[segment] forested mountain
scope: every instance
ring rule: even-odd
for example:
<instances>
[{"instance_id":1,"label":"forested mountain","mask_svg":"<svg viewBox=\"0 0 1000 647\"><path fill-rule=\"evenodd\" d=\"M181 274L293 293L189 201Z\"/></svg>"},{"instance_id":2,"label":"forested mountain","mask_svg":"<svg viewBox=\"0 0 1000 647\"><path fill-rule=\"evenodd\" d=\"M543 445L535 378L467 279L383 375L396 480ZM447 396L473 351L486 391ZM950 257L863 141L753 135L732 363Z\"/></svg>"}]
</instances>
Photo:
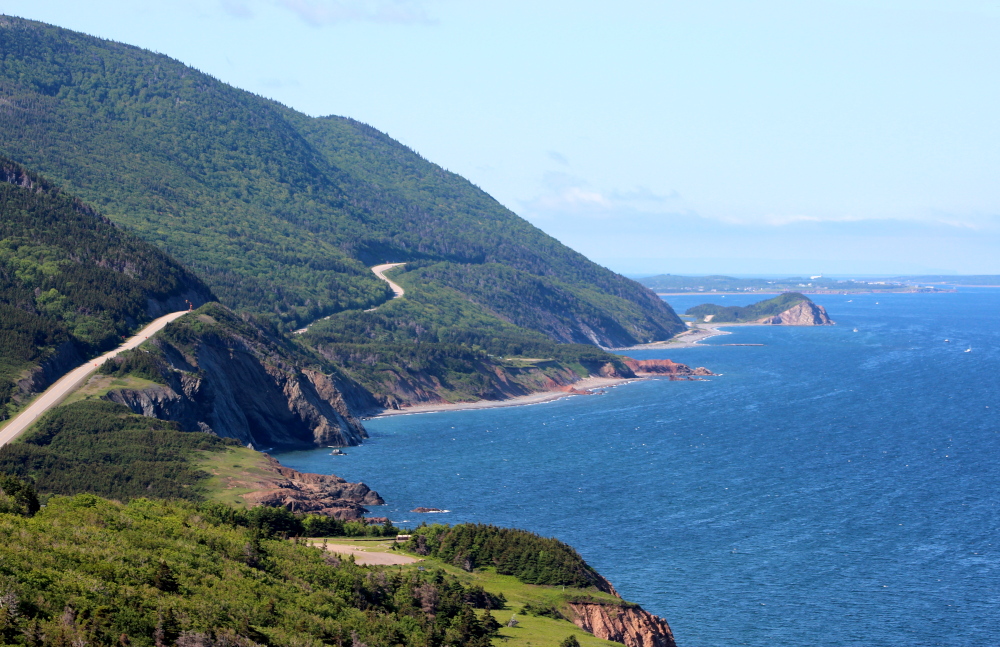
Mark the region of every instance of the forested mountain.
<instances>
[{"instance_id":1,"label":"forested mountain","mask_svg":"<svg viewBox=\"0 0 1000 647\"><path fill-rule=\"evenodd\" d=\"M6 418L11 399L35 392L82 359L111 348L139 326L164 313L186 308L189 302L196 306L213 298L205 284L156 247L113 225L88 205L14 163L0 157L0 419Z\"/></svg>"},{"instance_id":2,"label":"forested mountain","mask_svg":"<svg viewBox=\"0 0 1000 647\"><path fill-rule=\"evenodd\" d=\"M672 310L647 289L593 263L516 216L466 180L431 163L379 131L352 120L335 117L313 118L227 85L163 55L18 18L1 17L0 26L0 151L42 172L196 270L226 305L270 314L293 329L329 313L375 306L391 295L365 266L386 261L436 261L431 278L455 289L501 319L539 331L556 340L594 342L609 346L663 339L684 328ZM519 300L527 309L510 307Z\"/></svg>"}]
</instances>

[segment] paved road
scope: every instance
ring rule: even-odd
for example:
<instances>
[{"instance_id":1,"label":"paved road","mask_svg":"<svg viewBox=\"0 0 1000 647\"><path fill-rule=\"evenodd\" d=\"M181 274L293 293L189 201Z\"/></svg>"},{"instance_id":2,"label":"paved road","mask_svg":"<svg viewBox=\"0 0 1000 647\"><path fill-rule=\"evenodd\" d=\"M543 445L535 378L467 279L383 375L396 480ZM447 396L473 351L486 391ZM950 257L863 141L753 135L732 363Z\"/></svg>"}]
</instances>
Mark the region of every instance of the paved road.
<instances>
[{"instance_id":1,"label":"paved road","mask_svg":"<svg viewBox=\"0 0 1000 647\"><path fill-rule=\"evenodd\" d=\"M60 402L73 391L85 382L98 366L125 350L135 348L168 324L187 313L189 311L180 311L165 315L155 320L116 349L89 361L66 374L35 399L29 407L23 411L0 430L0 447L11 441L33 424L40 416Z\"/></svg>"},{"instance_id":2,"label":"paved road","mask_svg":"<svg viewBox=\"0 0 1000 647\"><path fill-rule=\"evenodd\" d=\"M388 283L394 293L394 299L401 297L406 293L402 287L386 277L384 273L393 268L404 265L406 263L389 263L387 264L378 265L371 268L374 274L380 279Z\"/></svg>"}]
</instances>

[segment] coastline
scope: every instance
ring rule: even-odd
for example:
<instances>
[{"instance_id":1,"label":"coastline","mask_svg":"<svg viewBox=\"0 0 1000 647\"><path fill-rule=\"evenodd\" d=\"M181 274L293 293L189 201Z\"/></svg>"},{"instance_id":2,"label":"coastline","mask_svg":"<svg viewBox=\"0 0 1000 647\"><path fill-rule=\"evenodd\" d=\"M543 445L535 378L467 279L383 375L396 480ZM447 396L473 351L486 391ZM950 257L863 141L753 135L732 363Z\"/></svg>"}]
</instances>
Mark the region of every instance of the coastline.
<instances>
[{"instance_id":1,"label":"coastline","mask_svg":"<svg viewBox=\"0 0 1000 647\"><path fill-rule=\"evenodd\" d=\"M438 403L412 406L401 409L385 410L377 414L364 418L371 419L390 416L419 414L463 410L486 409L537 404L553 401L565 397L579 395L594 395L593 390L617 386L646 379L645 377L627 378L588 377L580 380L563 390L544 391L502 400L482 400L473 402L457 403Z\"/></svg>"},{"instance_id":2,"label":"coastline","mask_svg":"<svg viewBox=\"0 0 1000 647\"><path fill-rule=\"evenodd\" d=\"M653 342L626 347L608 349L612 351L643 350L676 349L698 347L705 347L701 342L715 336L733 334L720 328L725 327L740 326L756 324L725 323L713 324L695 324L685 331L668 340Z\"/></svg>"},{"instance_id":3,"label":"coastline","mask_svg":"<svg viewBox=\"0 0 1000 647\"><path fill-rule=\"evenodd\" d=\"M482 400L473 402L453 403L438 403L417 405L400 409L387 409L373 415L366 416L362 419L373 419L382 417L465 410L486 409L539 404L574 395L592 395L594 390L611 387L647 379L652 376L644 376L629 378L587 377L561 389L539 392L502 400ZM705 347L701 342L711 337L732 334L719 328L762 324L721 323L716 325L708 323L695 326L669 340L654 342L628 347L607 349L611 351L674 349Z\"/></svg>"}]
</instances>

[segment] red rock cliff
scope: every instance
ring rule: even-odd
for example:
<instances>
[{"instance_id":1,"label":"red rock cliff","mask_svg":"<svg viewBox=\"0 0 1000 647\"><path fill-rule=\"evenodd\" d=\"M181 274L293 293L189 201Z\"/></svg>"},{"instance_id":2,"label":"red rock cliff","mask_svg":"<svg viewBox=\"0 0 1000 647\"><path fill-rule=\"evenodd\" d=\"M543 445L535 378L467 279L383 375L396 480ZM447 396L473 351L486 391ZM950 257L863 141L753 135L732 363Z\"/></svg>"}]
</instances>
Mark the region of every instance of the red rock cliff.
<instances>
[{"instance_id":1,"label":"red rock cliff","mask_svg":"<svg viewBox=\"0 0 1000 647\"><path fill-rule=\"evenodd\" d=\"M703 367L692 369L688 366L668 359L658 360L636 360L631 358L625 357L623 362L637 375L658 375L681 376L699 376L714 375L711 371Z\"/></svg>"},{"instance_id":2,"label":"red rock cliff","mask_svg":"<svg viewBox=\"0 0 1000 647\"><path fill-rule=\"evenodd\" d=\"M582 629L601 639L622 643L628 647L676 647L672 632L666 621L636 606L619 606L611 604L589 603L572 603L568 606L574 615L573 622Z\"/></svg>"}]
</instances>

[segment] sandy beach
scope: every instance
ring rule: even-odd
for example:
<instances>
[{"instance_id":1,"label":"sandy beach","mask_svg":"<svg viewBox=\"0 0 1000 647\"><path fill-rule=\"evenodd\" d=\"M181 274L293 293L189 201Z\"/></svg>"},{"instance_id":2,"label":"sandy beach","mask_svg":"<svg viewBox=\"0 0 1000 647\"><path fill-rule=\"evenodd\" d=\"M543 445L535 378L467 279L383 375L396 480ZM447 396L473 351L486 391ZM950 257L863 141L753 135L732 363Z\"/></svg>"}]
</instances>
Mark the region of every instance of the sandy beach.
<instances>
[{"instance_id":1,"label":"sandy beach","mask_svg":"<svg viewBox=\"0 0 1000 647\"><path fill-rule=\"evenodd\" d=\"M514 406L521 406L544 403L564 397L579 395L586 395L574 391L581 391L591 392L597 389L611 387L640 380L646 378L616 378L588 377L570 385L573 391L547 391L501 400L486 400L464 403L449 403L418 405L396 410L387 410L369 417L373 418L397 415L407 415L448 411L495 408Z\"/></svg>"},{"instance_id":2,"label":"sandy beach","mask_svg":"<svg viewBox=\"0 0 1000 647\"><path fill-rule=\"evenodd\" d=\"M712 324L698 324L668 340L626 347L610 349L616 351L672 349L688 348L701 346L700 342L711 337L732 334L719 328L724 327L731 327L752 324L740 324L732 323Z\"/></svg>"}]
</instances>

